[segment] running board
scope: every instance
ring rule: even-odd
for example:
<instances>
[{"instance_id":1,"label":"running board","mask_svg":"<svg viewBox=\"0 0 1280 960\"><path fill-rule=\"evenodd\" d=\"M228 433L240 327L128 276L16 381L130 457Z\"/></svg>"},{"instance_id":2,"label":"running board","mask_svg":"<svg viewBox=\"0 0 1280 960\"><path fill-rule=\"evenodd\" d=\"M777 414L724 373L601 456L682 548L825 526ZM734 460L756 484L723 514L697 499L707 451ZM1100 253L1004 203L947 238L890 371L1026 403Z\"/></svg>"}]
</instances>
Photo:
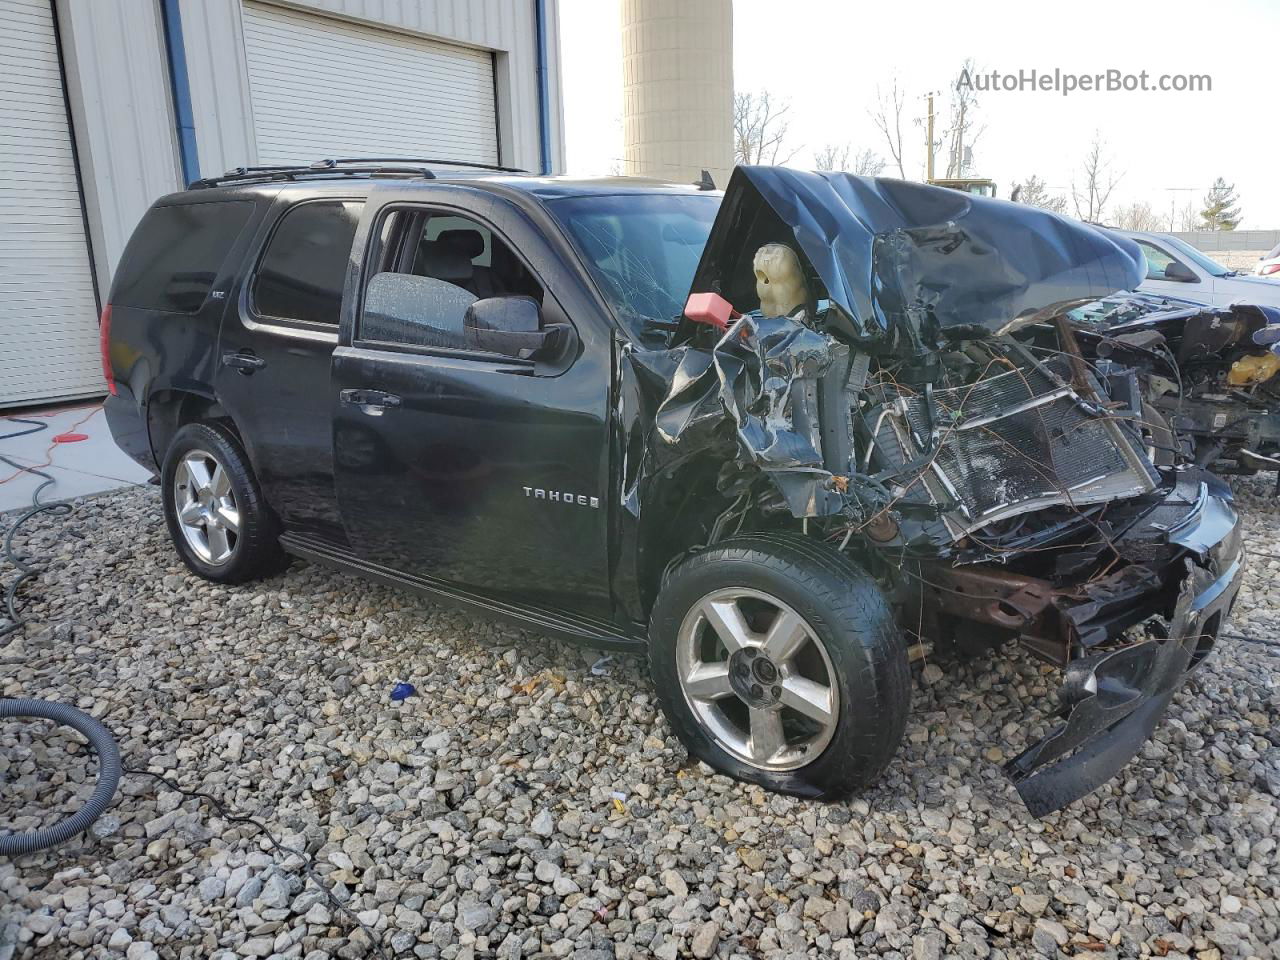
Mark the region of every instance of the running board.
<instances>
[{"instance_id":1,"label":"running board","mask_svg":"<svg viewBox=\"0 0 1280 960\"><path fill-rule=\"evenodd\" d=\"M355 556L332 544L287 532L280 537L281 546L289 553L306 560L371 579L390 586L411 591L442 602L516 624L529 629L599 649L641 652L646 648L647 638L639 627L632 632L608 620L537 605L479 595L457 585L422 576L407 574Z\"/></svg>"}]
</instances>

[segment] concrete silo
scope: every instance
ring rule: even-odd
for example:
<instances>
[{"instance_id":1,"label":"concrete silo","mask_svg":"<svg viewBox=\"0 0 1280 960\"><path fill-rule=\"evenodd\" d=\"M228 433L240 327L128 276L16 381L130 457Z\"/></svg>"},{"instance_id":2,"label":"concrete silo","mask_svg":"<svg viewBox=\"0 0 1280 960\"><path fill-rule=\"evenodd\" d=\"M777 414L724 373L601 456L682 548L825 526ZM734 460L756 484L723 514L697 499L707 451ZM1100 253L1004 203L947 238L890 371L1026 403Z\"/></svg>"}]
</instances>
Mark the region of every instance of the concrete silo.
<instances>
[{"instance_id":1,"label":"concrete silo","mask_svg":"<svg viewBox=\"0 0 1280 960\"><path fill-rule=\"evenodd\" d=\"M733 165L732 1L720 0L621 0L623 53L625 174L677 181L695 181L703 168L709 170L718 187L724 188Z\"/></svg>"}]
</instances>

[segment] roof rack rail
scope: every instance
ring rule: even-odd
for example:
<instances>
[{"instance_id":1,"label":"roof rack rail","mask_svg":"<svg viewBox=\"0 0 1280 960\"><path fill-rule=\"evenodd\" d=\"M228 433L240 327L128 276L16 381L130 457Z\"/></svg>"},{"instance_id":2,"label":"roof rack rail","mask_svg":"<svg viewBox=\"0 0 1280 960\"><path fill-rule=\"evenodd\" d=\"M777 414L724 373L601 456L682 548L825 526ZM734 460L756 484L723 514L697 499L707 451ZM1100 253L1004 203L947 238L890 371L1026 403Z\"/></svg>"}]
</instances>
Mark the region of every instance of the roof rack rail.
<instances>
[{"instance_id":1,"label":"roof rack rail","mask_svg":"<svg viewBox=\"0 0 1280 960\"><path fill-rule=\"evenodd\" d=\"M480 162L432 158L402 157L378 157L374 158L364 157L317 161L313 166L320 164L332 166L344 164L375 164L388 163L429 164L439 166L447 166L515 173L528 173L526 169Z\"/></svg>"},{"instance_id":2,"label":"roof rack rail","mask_svg":"<svg viewBox=\"0 0 1280 960\"><path fill-rule=\"evenodd\" d=\"M188 189L200 189L236 183L245 183L370 176L436 179L436 173L429 165L519 173L527 172L520 169L469 161L417 158L344 158L319 160L309 164L244 166L235 168L219 176L200 179L192 183Z\"/></svg>"}]
</instances>

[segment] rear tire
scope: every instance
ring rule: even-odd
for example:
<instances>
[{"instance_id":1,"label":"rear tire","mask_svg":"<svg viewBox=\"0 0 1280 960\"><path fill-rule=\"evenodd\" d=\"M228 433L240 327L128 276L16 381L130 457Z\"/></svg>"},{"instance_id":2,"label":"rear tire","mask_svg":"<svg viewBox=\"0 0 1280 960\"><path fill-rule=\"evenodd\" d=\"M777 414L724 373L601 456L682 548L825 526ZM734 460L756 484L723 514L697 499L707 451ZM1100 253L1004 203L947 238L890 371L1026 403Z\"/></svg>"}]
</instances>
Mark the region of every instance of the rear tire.
<instances>
[{"instance_id":1,"label":"rear tire","mask_svg":"<svg viewBox=\"0 0 1280 960\"><path fill-rule=\"evenodd\" d=\"M666 576L651 618L649 656L657 696L673 728L690 753L729 776L779 792L824 799L841 798L872 783L886 768L902 740L910 705L910 674L907 654L889 606L875 581L840 552L801 535L755 534L733 538L686 559Z\"/></svg>"},{"instance_id":2,"label":"rear tire","mask_svg":"<svg viewBox=\"0 0 1280 960\"><path fill-rule=\"evenodd\" d=\"M184 425L174 437L165 456L161 477L165 516L172 541L186 566L201 577L214 582L234 584L275 574L287 567L288 559L278 541L278 526L262 497L259 486L239 439L228 429L217 423L197 422Z\"/></svg>"}]
</instances>

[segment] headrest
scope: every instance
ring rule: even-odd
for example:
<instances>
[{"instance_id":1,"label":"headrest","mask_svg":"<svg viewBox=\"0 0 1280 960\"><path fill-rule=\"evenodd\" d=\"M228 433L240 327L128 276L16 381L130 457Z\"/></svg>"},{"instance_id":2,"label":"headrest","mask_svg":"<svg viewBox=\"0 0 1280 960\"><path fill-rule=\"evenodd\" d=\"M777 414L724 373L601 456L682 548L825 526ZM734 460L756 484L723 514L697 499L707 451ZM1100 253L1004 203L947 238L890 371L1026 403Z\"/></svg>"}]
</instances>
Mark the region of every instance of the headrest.
<instances>
[{"instance_id":1,"label":"headrest","mask_svg":"<svg viewBox=\"0 0 1280 960\"><path fill-rule=\"evenodd\" d=\"M462 255L471 260L480 255L484 249L484 238L478 231L469 229L443 230L439 235L436 242Z\"/></svg>"},{"instance_id":2,"label":"headrest","mask_svg":"<svg viewBox=\"0 0 1280 960\"><path fill-rule=\"evenodd\" d=\"M457 284L469 281L474 277L471 259L438 241L421 241L416 254L414 273L435 278Z\"/></svg>"}]
</instances>

